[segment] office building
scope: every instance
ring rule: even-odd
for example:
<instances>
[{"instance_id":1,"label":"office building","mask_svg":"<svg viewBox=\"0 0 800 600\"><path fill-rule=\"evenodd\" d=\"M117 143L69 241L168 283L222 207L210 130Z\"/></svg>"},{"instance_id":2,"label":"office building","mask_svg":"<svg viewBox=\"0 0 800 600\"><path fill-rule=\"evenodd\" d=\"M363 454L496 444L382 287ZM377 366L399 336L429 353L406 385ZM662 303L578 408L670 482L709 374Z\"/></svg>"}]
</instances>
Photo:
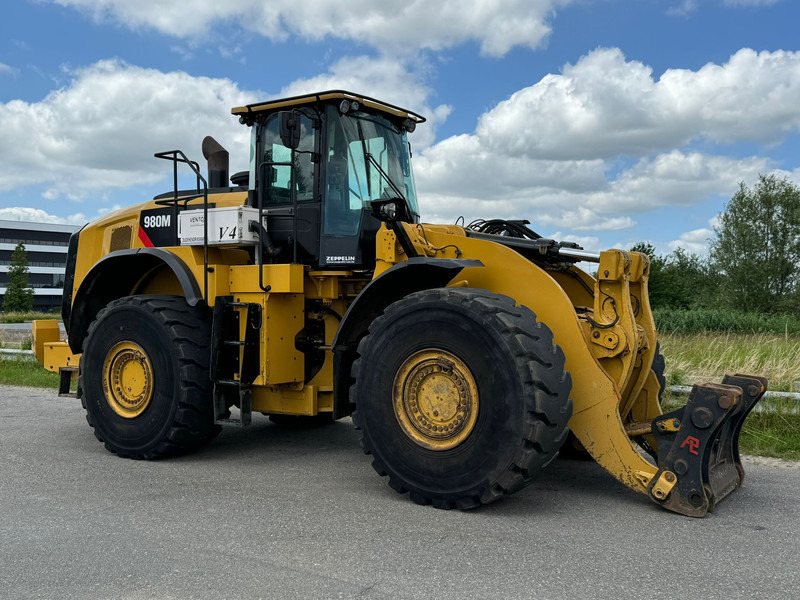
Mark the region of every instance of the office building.
<instances>
[{"instance_id":1,"label":"office building","mask_svg":"<svg viewBox=\"0 0 800 600\"><path fill-rule=\"evenodd\" d=\"M8 273L10 268L12 254L19 241L24 244L27 256L29 285L34 291L34 311L48 311L61 306L61 301L69 238L79 227L69 225L6 220L0 220L0 296L4 296L9 278Z\"/></svg>"}]
</instances>

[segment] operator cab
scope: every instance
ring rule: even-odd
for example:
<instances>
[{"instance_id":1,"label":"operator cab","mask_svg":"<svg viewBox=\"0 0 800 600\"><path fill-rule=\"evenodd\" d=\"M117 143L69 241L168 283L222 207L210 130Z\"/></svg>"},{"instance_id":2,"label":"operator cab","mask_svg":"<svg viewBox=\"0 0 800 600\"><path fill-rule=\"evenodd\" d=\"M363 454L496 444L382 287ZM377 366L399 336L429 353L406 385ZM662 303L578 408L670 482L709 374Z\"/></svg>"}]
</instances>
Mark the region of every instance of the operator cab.
<instances>
[{"instance_id":1,"label":"operator cab","mask_svg":"<svg viewBox=\"0 0 800 600\"><path fill-rule=\"evenodd\" d=\"M407 137L424 118L416 113L367 97L344 91L331 91L234 108L242 124L252 126L248 204L260 211L271 246L266 253L262 244L261 263L296 262L327 269L334 268L356 269L373 268L375 256L375 236L381 222L374 214L372 202L393 200L406 207L400 220L420 222L411 164L411 152Z\"/></svg>"}]
</instances>

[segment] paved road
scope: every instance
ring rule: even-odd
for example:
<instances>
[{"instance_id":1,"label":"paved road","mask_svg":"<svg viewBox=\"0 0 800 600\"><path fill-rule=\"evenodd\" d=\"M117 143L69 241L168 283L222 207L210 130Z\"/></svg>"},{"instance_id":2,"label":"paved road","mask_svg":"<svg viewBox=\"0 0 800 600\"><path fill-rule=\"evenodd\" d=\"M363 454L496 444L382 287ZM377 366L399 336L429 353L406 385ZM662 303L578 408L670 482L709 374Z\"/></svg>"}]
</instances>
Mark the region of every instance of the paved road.
<instances>
[{"instance_id":1,"label":"paved road","mask_svg":"<svg viewBox=\"0 0 800 600\"><path fill-rule=\"evenodd\" d=\"M614 481L592 462L558 461L535 485L499 503L469 512L443 511L417 506L395 493L372 470L349 420L310 432L288 432L259 417L247 431L226 430L210 447L190 456L155 463L124 460L107 453L90 432L77 400L57 400L51 392L0 386L0 599L22 599L347 598L674 598L737 599L797 597L800 548L800 468L749 463L746 486L723 503L714 514L700 521L667 513Z\"/></svg>"}]
</instances>

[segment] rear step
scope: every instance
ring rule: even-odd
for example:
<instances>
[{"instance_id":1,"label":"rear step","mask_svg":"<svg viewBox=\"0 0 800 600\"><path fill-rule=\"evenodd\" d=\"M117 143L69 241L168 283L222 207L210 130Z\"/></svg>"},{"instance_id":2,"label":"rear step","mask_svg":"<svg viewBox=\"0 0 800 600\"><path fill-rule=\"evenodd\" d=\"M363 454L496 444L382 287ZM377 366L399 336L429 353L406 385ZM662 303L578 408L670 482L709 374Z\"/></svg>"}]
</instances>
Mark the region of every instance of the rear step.
<instances>
[{"instance_id":1,"label":"rear step","mask_svg":"<svg viewBox=\"0 0 800 600\"><path fill-rule=\"evenodd\" d=\"M725 376L721 384L702 384L694 386L686 406L653 419L652 432L658 447L658 472L653 478L648 490L652 499L667 509L692 517L701 517L713 510L721 500L741 486L744 480L744 472L739 454L738 439L743 424L747 416L766 391L767 380L761 377L735 374Z\"/></svg>"},{"instance_id":2,"label":"rear step","mask_svg":"<svg viewBox=\"0 0 800 600\"><path fill-rule=\"evenodd\" d=\"M58 371L59 377L59 384L58 397L67 398L81 398L81 391L79 386L75 391L72 391L71 385L73 381L77 381L78 367L59 367Z\"/></svg>"},{"instance_id":3,"label":"rear step","mask_svg":"<svg viewBox=\"0 0 800 600\"><path fill-rule=\"evenodd\" d=\"M230 298L217 298L214 309L212 335L212 356L211 371L214 384L214 424L224 424L242 427L250 425L252 420L252 396L251 385L260 372L260 352L259 337L262 324L262 306L256 303L235 302ZM240 312L244 308L246 321L244 339L241 339ZM231 406L237 406L239 410L239 418L231 417Z\"/></svg>"}]
</instances>

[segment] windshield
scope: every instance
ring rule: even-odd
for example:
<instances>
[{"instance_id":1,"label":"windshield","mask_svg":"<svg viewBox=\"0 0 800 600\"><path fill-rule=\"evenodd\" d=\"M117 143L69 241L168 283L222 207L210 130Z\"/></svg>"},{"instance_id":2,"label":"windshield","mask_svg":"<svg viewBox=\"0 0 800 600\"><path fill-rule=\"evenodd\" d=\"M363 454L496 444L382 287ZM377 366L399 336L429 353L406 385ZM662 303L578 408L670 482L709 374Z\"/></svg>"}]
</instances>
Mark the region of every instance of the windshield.
<instances>
[{"instance_id":1,"label":"windshield","mask_svg":"<svg viewBox=\"0 0 800 600\"><path fill-rule=\"evenodd\" d=\"M336 106L328 106L326 188L325 233L336 235L358 235L362 209L370 209L370 201L398 197L398 190L405 199L412 214L418 215L416 195L410 161L410 152L406 133L381 116L363 112L358 112L340 115Z\"/></svg>"}]
</instances>

